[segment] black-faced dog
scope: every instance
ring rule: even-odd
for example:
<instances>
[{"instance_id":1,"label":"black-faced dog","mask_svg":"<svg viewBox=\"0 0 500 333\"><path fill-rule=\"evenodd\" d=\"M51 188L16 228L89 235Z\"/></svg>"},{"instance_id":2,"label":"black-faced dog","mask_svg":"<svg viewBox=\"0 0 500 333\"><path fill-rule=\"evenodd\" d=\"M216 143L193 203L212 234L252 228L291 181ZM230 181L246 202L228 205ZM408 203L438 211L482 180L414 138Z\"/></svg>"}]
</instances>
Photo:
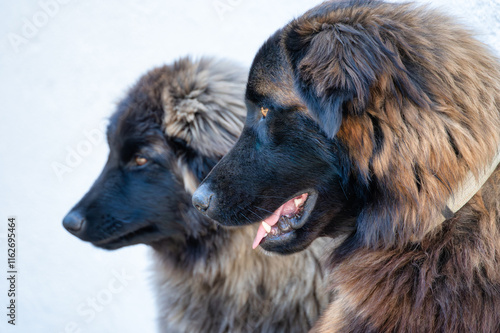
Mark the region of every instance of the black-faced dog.
<instances>
[{"instance_id":1,"label":"black-faced dog","mask_svg":"<svg viewBox=\"0 0 500 333\"><path fill-rule=\"evenodd\" d=\"M110 121L108 129L109 157L102 173L88 192L63 220L64 227L74 235L101 248L114 249L140 243L153 246L156 260L155 277L160 319L159 328L163 332L306 332L329 302L327 289L323 284L325 276L318 260L326 241L321 240L308 251L274 262L275 258L250 248L256 227L232 229L219 228L216 223L198 213L191 204L191 196L199 182L235 142L243 126L244 116L244 91L247 72L234 64L212 59L193 61L186 58L171 65L154 69L142 77L119 104Z\"/></svg>"},{"instance_id":2,"label":"black-faced dog","mask_svg":"<svg viewBox=\"0 0 500 333\"><path fill-rule=\"evenodd\" d=\"M465 29L446 16L430 9L410 4L392 4L376 1L328 1L311 10L276 32L262 47L254 59L246 90L247 118L243 132L234 147L215 167L193 195L193 203L200 211L225 225L261 223L253 244L270 251L292 253L305 249L316 237L326 235L337 239L341 243L331 254L330 286L336 297L314 329L319 332L500 332L500 174L498 170L500 134L500 69L498 60Z\"/></svg>"}]
</instances>

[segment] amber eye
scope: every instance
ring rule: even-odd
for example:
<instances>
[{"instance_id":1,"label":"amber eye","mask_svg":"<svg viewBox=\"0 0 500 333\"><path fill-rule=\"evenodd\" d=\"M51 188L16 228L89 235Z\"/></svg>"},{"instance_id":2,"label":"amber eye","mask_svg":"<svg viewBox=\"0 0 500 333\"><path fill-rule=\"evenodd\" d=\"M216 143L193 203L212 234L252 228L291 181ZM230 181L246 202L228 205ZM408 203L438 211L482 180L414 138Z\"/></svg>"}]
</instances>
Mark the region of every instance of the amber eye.
<instances>
[{"instance_id":1,"label":"amber eye","mask_svg":"<svg viewBox=\"0 0 500 333\"><path fill-rule=\"evenodd\" d=\"M266 117L269 110L268 108L261 107L261 113L264 119Z\"/></svg>"},{"instance_id":2,"label":"amber eye","mask_svg":"<svg viewBox=\"0 0 500 333\"><path fill-rule=\"evenodd\" d=\"M139 155L135 157L135 161L136 165L140 166L144 165L149 161L144 157Z\"/></svg>"}]
</instances>

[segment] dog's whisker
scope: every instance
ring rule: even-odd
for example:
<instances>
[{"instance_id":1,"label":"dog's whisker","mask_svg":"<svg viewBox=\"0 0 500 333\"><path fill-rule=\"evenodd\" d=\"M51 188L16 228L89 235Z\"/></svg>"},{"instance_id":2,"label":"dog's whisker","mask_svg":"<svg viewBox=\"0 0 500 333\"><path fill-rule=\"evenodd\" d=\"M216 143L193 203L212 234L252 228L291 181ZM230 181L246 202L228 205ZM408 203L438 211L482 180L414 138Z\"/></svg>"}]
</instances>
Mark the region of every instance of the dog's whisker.
<instances>
[{"instance_id":1,"label":"dog's whisker","mask_svg":"<svg viewBox=\"0 0 500 333\"><path fill-rule=\"evenodd\" d=\"M346 199L349 199L343 187L342 182L343 181L339 180L339 184L341 188Z\"/></svg>"},{"instance_id":2,"label":"dog's whisker","mask_svg":"<svg viewBox=\"0 0 500 333\"><path fill-rule=\"evenodd\" d=\"M259 220L263 220L263 217L258 214L248 207L244 207L238 206L239 210L240 210L240 214L242 214L246 219L250 221L244 214L243 212L246 211L251 213L255 215Z\"/></svg>"},{"instance_id":3,"label":"dog's whisker","mask_svg":"<svg viewBox=\"0 0 500 333\"><path fill-rule=\"evenodd\" d=\"M245 219L251 223L254 223L242 212L238 213L245 218Z\"/></svg>"},{"instance_id":4,"label":"dog's whisker","mask_svg":"<svg viewBox=\"0 0 500 333\"><path fill-rule=\"evenodd\" d=\"M239 220L238 215L238 213L232 213L231 216L231 220L237 221Z\"/></svg>"},{"instance_id":5,"label":"dog's whisker","mask_svg":"<svg viewBox=\"0 0 500 333\"><path fill-rule=\"evenodd\" d=\"M276 213L260 207L256 206L254 207L256 208L271 214L272 215L279 215L277 214Z\"/></svg>"},{"instance_id":6,"label":"dog's whisker","mask_svg":"<svg viewBox=\"0 0 500 333\"><path fill-rule=\"evenodd\" d=\"M275 198L284 200L288 199L286 197L276 196L259 195L258 195L256 195L256 197L261 198Z\"/></svg>"},{"instance_id":7,"label":"dog's whisker","mask_svg":"<svg viewBox=\"0 0 500 333\"><path fill-rule=\"evenodd\" d=\"M259 220L263 220L264 218L252 210L250 209L248 209L246 210L253 214L259 218Z\"/></svg>"}]
</instances>

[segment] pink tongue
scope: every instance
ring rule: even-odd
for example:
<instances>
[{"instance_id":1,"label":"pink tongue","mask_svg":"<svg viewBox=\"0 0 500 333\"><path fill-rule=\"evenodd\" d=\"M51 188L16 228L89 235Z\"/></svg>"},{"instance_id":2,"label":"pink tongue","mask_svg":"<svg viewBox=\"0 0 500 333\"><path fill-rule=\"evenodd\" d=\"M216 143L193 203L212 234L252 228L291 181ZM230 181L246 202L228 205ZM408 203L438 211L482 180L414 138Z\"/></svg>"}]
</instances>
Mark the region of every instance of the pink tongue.
<instances>
[{"instance_id":1,"label":"pink tongue","mask_svg":"<svg viewBox=\"0 0 500 333\"><path fill-rule=\"evenodd\" d=\"M276 211L263 221L267 223L267 224L271 226L275 225L278 221L281 215L284 208L290 201L279 207ZM253 243L252 248L255 249L260 243L265 236L266 232L261 222L260 224L256 236ZM293 199L292 201L291 199L292 203L293 205Z\"/></svg>"},{"instance_id":2,"label":"pink tongue","mask_svg":"<svg viewBox=\"0 0 500 333\"><path fill-rule=\"evenodd\" d=\"M290 217L294 215L297 211L297 207L294 200L299 199L301 200L301 205L307 198L309 194L305 193L292 199L287 202L281 206L270 216L264 220L269 226L274 226L282 215ZM261 223L259 226L256 237L255 238L252 247L254 249L259 246L260 243L265 236L266 235L266 231Z\"/></svg>"}]
</instances>

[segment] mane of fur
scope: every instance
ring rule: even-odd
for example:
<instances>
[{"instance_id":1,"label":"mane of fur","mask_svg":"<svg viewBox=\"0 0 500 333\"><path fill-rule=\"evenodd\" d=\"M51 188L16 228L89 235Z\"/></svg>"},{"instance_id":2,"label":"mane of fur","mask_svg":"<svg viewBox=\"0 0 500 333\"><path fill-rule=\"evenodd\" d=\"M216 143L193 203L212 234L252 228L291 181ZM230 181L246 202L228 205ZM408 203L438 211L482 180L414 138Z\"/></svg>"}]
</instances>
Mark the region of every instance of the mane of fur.
<instances>
[{"instance_id":1,"label":"mane of fur","mask_svg":"<svg viewBox=\"0 0 500 333\"><path fill-rule=\"evenodd\" d=\"M160 327L163 332L307 332L327 305L329 298L320 261L322 251L329 244L327 239L317 240L314 246L307 251L282 258L274 257L266 254L261 250L255 251L251 249L251 243L256 231L256 227L245 227L229 231L215 230L196 245L193 240L183 246L164 243L155 248L155 279L157 298L160 309ZM196 246L198 251L199 258L194 252Z\"/></svg>"},{"instance_id":2,"label":"mane of fur","mask_svg":"<svg viewBox=\"0 0 500 333\"><path fill-rule=\"evenodd\" d=\"M285 30L284 46L289 55L292 68L299 83L311 87L311 94L330 96L340 91L346 99L334 105L329 116L341 121L336 130L326 129L328 135L335 136L346 146L353 169L351 173L359 183L359 187L367 188L370 193L369 202L358 221L358 231L366 244L373 247L399 245L422 240L427 233L439 231L438 218L446 202L470 171L476 176L492 161L500 142L500 119L498 110L500 103L500 71L497 59L465 29L446 16L430 9L409 4L391 4L373 1L334 2L330 1L317 7L291 23ZM325 119L314 106L308 105L313 115L323 124L328 124L331 119ZM331 105L326 96L320 109Z\"/></svg>"},{"instance_id":3,"label":"mane of fur","mask_svg":"<svg viewBox=\"0 0 500 333\"><path fill-rule=\"evenodd\" d=\"M366 248L357 249L339 261L334 259L330 276L330 285L336 296L315 327L313 332L498 332L500 328L500 271L497 266L500 259L500 205L498 199L500 195L500 169L496 170L479 193L451 219L445 221L438 231L429 234L418 243L404 247L374 250Z\"/></svg>"},{"instance_id":4,"label":"mane of fur","mask_svg":"<svg viewBox=\"0 0 500 333\"><path fill-rule=\"evenodd\" d=\"M340 90L345 98L340 106L325 98L320 105L308 106L313 117L322 120L321 106L330 106L342 113L331 121L342 121L335 130L324 129L326 133L339 139L346 147L352 166L349 177L368 194L366 205L356 223L357 230L333 254L330 281L335 298L316 326L313 332L500 332L500 167L470 201L451 218L442 222L439 217L447 199L454 194L469 171L477 175L491 163L500 143L500 66L498 60L465 29L438 12L411 4L391 4L375 1L325 2L287 26L284 43L298 88L311 89L302 92L305 100L314 93L318 96L330 96Z\"/></svg>"}]
</instances>

